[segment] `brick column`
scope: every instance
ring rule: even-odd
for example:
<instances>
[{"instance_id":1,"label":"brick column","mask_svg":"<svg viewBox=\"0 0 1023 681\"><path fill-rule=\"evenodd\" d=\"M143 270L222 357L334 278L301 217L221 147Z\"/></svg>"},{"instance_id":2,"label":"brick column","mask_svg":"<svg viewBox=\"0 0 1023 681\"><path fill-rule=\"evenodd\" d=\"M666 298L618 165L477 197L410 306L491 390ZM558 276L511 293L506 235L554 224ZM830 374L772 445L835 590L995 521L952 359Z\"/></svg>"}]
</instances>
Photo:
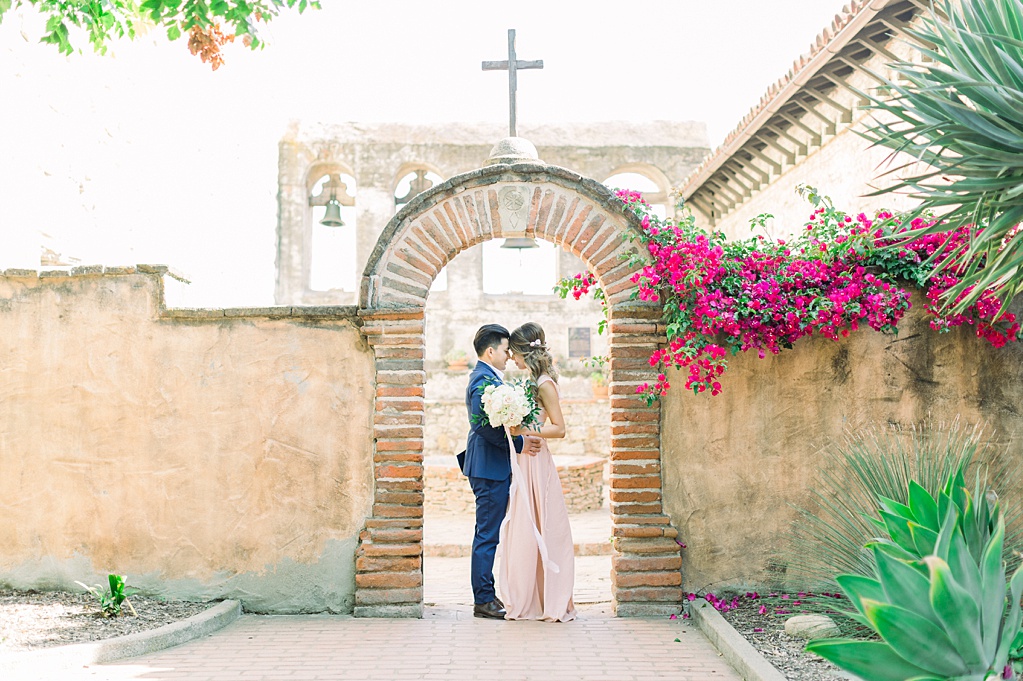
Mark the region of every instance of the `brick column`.
<instances>
[{"instance_id":1,"label":"brick column","mask_svg":"<svg viewBox=\"0 0 1023 681\"><path fill-rule=\"evenodd\" d=\"M664 328L660 321L660 310L655 307L623 303L610 309L610 392L611 415L610 498L615 552L613 556L612 589L616 616L660 616L679 612L682 602L680 547L675 540L678 533L663 512L662 501L660 433L660 404L649 407L636 393L637 386L656 380L656 371L649 366L648 358L664 341Z\"/></svg>"},{"instance_id":2,"label":"brick column","mask_svg":"<svg viewBox=\"0 0 1023 681\"><path fill-rule=\"evenodd\" d=\"M374 310L361 313L364 323L362 330L376 357L376 390L374 420L374 452L375 484L374 503L356 554L356 587L354 616L359 617L423 617L423 463L425 358L424 313L422 307L408 310Z\"/></svg>"}]
</instances>

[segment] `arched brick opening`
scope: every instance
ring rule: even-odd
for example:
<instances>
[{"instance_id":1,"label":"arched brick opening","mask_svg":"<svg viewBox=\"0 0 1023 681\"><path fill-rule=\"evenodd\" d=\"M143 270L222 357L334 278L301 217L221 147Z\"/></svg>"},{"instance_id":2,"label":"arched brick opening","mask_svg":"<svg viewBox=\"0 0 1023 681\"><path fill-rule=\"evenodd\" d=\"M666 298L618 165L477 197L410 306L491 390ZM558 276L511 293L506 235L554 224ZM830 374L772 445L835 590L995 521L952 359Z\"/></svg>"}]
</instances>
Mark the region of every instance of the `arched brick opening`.
<instances>
[{"instance_id":1,"label":"arched brick opening","mask_svg":"<svg viewBox=\"0 0 1023 681\"><path fill-rule=\"evenodd\" d=\"M359 305L364 334L376 357L376 398L374 424L375 497L371 515L362 534L356 560L356 616L421 617L423 610L423 444L425 417L425 305L430 285L442 268L461 251L490 239L521 234L550 241L580 257L599 280L606 293L610 310L611 508L615 552L612 559L612 593L617 616L660 615L678 611L682 600L680 554L675 530L663 512L661 490L660 409L636 397L636 386L655 378L646 358L664 340L658 305L629 300L630 277L637 269L620 256L635 248L626 233L639 233L639 220L601 184L561 168L535 163L491 166L455 177L415 198L389 222L369 260L362 279Z\"/></svg>"}]
</instances>

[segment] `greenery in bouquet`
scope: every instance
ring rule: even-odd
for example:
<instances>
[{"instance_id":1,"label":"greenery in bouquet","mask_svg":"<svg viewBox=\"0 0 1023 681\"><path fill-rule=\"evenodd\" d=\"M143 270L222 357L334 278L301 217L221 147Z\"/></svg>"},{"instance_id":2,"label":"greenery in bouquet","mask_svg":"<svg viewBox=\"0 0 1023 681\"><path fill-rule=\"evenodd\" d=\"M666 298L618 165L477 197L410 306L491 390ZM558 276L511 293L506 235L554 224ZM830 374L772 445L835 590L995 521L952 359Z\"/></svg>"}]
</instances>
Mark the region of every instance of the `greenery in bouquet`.
<instances>
[{"instance_id":1,"label":"greenery in bouquet","mask_svg":"<svg viewBox=\"0 0 1023 681\"><path fill-rule=\"evenodd\" d=\"M511 379L501 382L487 376L480 388L482 413L471 416L470 421L474 424L496 426L540 426L539 417L540 407L536 383L530 379Z\"/></svg>"}]
</instances>

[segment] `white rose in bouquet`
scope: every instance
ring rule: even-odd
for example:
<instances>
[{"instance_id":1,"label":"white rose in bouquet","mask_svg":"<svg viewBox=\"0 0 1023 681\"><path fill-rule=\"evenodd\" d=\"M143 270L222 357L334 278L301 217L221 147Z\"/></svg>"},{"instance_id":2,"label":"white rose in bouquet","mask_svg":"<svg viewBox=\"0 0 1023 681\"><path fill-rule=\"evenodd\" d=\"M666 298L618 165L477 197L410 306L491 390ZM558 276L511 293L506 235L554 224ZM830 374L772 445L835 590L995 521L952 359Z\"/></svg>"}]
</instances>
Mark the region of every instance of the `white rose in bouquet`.
<instances>
[{"instance_id":1,"label":"white rose in bouquet","mask_svg":"<svg viewBox=\"0 0 1023 681\"><path fill-rule=\"evenodd\" d=\"M533 411L533 404L524 386L506 383L499 385L487 385L481 398L481 404L490 424L496 427L505 426L512 427L521 425Z\"/></svg>"},{"instance_id":2,"label":"white rose in bouquet","mask_svg":"<svg viewBox=\"0 0 1023 681\"><path fill-rule=\"evenodd\" d=\"M514 380L504 383L488 382L482 390L481 399L482 413L471 417L472 424L487 425L496 427L533 426L539 425L539 417L540 407L538 403L536 384L528 380Z\"/></svg>"}]
</instances>

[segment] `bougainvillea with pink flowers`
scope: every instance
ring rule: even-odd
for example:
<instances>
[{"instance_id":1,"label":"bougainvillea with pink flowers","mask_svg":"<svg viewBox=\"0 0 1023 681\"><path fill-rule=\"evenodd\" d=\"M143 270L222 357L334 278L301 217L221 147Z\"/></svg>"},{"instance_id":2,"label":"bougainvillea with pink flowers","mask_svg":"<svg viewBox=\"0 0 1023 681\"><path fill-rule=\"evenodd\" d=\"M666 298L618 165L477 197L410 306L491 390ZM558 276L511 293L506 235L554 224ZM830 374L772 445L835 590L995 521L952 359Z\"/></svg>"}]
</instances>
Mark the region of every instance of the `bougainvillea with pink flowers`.
<instances>
[{"instance_id":1,"label":"bougainvillea with pink flowers","mask_svg":"<svg viewBox=\"0 0 1023 681\"><path fill-rule=\"evenodd\" d=\"M956 253L968 243L972 226L919 238L897 249L887 248L904 229L897 217L885 211L873 216L847 214L834 208L829 200L806 187L813 210L800 234L788 241L760 236L729 242L722 233L699 230L691 214L667 221L653 214L638 192L620 190L615 194L640 216L643 235L636 238L643 252L634 258L643 268L632 276L635 298L661 303L667 330L667 345L650 356L650 365L660 370L656 383L638 388L651 402L670 388L665 369L675 366L684 372L686 389L718 395L729 355L753 350L762 358L789 348L800 338L818 335L835 341L864 326L883 333L896 334L898 323L911 307L909 285L924 290L931 328L941 332L961 325L974 325L977 335L997 347L1017 339L1020 327L1012 313L999 314L1003 301L989 294L961 314L945 314L943 293L958 282L954 272L928 278L934 260ZM591 291L603 302L603 293L592 275L580 274L559 283L558 293L578 298Z\"/></svg>"}]
</instances>

